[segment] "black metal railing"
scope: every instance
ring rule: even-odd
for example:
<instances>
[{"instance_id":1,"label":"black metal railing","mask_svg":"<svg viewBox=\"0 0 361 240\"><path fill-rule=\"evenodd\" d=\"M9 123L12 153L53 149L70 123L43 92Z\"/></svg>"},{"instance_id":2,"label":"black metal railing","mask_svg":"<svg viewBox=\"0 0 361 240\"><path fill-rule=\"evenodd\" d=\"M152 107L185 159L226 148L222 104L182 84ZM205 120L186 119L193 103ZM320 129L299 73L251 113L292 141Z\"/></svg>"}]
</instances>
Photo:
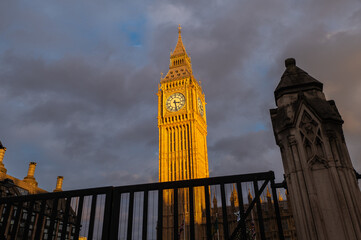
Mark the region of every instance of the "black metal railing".
<instances>
[{"instance_id":1,"label":"black metal railing","mask_svg":"<svg viewBox=\"0 0 361 240\"><path fill-rule=\"evenodd\" d=\"M84 237L88 239L186 239L253 239L257 234L257 239L266 239L267 231L263 215L266 209L269 222L271 211L278 239L284 239L281 218L276 189L274 173L270 172L217 177L171 182L144 184L127 186L98 188L11 197L0 198L0 238L9 239L80 239ZM264 209L265 203L261 202L267 186L271 189L269 203L270 208Z\"/></svg>"}]
</instances>

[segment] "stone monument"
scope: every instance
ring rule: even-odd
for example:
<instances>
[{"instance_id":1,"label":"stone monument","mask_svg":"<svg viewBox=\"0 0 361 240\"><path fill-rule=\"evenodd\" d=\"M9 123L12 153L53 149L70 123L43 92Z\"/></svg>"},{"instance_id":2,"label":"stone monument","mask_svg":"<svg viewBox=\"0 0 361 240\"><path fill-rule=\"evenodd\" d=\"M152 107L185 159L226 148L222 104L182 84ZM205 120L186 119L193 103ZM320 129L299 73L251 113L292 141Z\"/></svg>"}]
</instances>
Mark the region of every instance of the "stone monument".
<instances>
[{"instance_id":1,"label":"stone monument","mask_svg":"<svg viewBox=\"0 0 361 240\"><path fill-rule=\"evenodd\" d=\"M270 110L274 133L277 145L280 147L287 185L296 227L298 239L306 240L313 239L324 240L361 239L361 194L351 160L346 145L342 128L343 121L333 100L326 100L323 90L323 84L309 75L297 66L295 59L290 58L285 61L286 69L274 93L277 107Z\"/></svg>"}]
</instances>

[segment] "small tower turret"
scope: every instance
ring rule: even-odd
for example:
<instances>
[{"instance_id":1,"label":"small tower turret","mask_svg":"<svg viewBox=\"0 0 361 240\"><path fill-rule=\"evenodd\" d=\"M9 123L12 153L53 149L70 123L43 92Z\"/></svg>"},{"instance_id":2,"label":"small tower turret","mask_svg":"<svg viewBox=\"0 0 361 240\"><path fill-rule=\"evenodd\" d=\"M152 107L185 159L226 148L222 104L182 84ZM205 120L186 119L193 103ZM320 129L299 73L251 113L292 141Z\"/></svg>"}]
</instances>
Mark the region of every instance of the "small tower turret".
<instances>
[{"instance_id":1,"label":"small tower turret","mask_svg":"<svg viewBox=\"0 0 361 240\"><path fill-rule=\"evenodd\" d=\"M231 206L234 207L238 207L239 205L237 193L235 186L235 184L233 184L233 188L230 198Z\"/></svg>"},{"instance_id":2,"label":"small tower turret","mask_svg":"<svg viewBox=\"0 0 361 240\"><path fill-rule=\"evenodd\" d=\"M250 205L251 201L252 203L253 197L251 193L250 189L248 189L248 201Z\"/></svg>"},{"instance_id":3,"label":"small tower turret","mask_svg":"<svg viewBox=\"0 0 361 240\"><path fill-rule=\"evenodd\" d=\"M272 197L269 190L269 188L267 185L266 194L267 202L271 203L272 201Z\"/></svg>"},{"instance_id":4,"label":"small tower turret","mask_svg":"<svg viewBox=\"0 0 361 240\"><path fill-rule=\"evenodd\" d=\"M3 146L0 140L0 173L2 173L6 174L7 170L4 165L3 162L4 154L5 156L6 147Z\"/></svg>"},{"instance_id":5,"label":"small tower turret","mask_svg":"<svg viewBox=\"0 0 361 240\"><path fill-rule=\"evenodd\" d=\"M34 176L35 172L35 170L37 163L35 162L30 162L29 165L28 173L26 177L25 177L23 181L29 184L37 187L38 185L38 184Z\"/></svg>"},{"instance_id":6,"label":"small tower turret","mask_svg":"<svg viewBox=\"0 0 361 240\"><path fill-rule=\"evenodd\" d=\"M278 201L280 202L284 200L280 191L279 192Z\"/></svg>"},{"instance_id":7,"label":"small tower turret","mask_svg":"<svg viewBox=\"0 0 361 240\"><path fill-rule=\"evenodd\" d=\"M58 176L57 179L56 187L53 191L53 192L57 192L62 191L63 178L64 180L63 176Z\"/></svg>"}]
</instances>

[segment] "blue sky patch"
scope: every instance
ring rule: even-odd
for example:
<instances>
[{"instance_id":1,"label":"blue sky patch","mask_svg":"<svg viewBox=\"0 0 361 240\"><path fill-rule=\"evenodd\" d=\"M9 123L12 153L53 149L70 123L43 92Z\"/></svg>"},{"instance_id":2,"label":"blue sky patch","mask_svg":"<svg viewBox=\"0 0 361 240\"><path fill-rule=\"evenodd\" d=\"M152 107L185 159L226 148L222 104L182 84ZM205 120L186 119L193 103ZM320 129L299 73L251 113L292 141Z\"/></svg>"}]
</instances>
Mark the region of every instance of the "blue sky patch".
<instances>
[{"instance_id":1,"label":"blue sky patch","mask_svg":"<svg viewBox=\"0 0 361 240\"><path fill-rule=\"evenodd\" d=\"M122 24L120 29L126 36L128 40L128 44L131 46L135 46L138 47L142 45L143 43L145 32L145 27L146 21L144 17L138 17L140 18L130 20Z\"/></svg>"}]
</instances>

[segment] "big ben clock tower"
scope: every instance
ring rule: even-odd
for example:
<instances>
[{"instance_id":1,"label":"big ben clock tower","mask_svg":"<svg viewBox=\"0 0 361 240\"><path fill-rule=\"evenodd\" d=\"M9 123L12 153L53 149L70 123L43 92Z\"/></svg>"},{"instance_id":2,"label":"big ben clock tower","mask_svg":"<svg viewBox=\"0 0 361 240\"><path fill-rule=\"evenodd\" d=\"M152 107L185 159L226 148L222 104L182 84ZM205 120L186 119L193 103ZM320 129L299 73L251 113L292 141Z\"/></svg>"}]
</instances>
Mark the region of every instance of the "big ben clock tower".
<instances>
[{"instance_id":1,"label":"big ben clock tower","mask_svg":"<svg viewBox=\"0 0 361 240\"><path fill-rule=\"evenodd\" d=\"M205 104L205 96L200 85L194 77L192 71L191 60L186 51L182 41L181 32L181 27L178 27L178 42L173 52L171 52L169 70L165 77L161 79L158 94L158 116L159 138L159 182L193 179L209 177L208 163L207 144L206 138L207 134L207 130Z\"/></svg>"},{"instance_id":2,"label":"big ben clock tower","mask_svg":"<svg viewBox=\"0 0 361 240\"><path fill-rule=\"evenodd\" d=\"M184 180L209 177L207 146L206 135L207 137L207 129L205 104L205 96L200 85L194 77L192 70L191 60L186 51L182 41L181 32L181 28L179 25L178 30L178 41L174 50L170 55L170 62L168 74L161 78L158 94L158 117L159 139L159 182ZM198 209L201 211L204 200L204 194L199 193L195 190L194 198ZM164 204L170 206L172 202L172 194L166 191L164 194ZM181 212L187 212L187 193L183 191L184 203L184 209L180 209ZM202 220L198 217L198 223ZM195 221L197 221L197 216L195 216Z\"/></svg>"}]
</instances>

